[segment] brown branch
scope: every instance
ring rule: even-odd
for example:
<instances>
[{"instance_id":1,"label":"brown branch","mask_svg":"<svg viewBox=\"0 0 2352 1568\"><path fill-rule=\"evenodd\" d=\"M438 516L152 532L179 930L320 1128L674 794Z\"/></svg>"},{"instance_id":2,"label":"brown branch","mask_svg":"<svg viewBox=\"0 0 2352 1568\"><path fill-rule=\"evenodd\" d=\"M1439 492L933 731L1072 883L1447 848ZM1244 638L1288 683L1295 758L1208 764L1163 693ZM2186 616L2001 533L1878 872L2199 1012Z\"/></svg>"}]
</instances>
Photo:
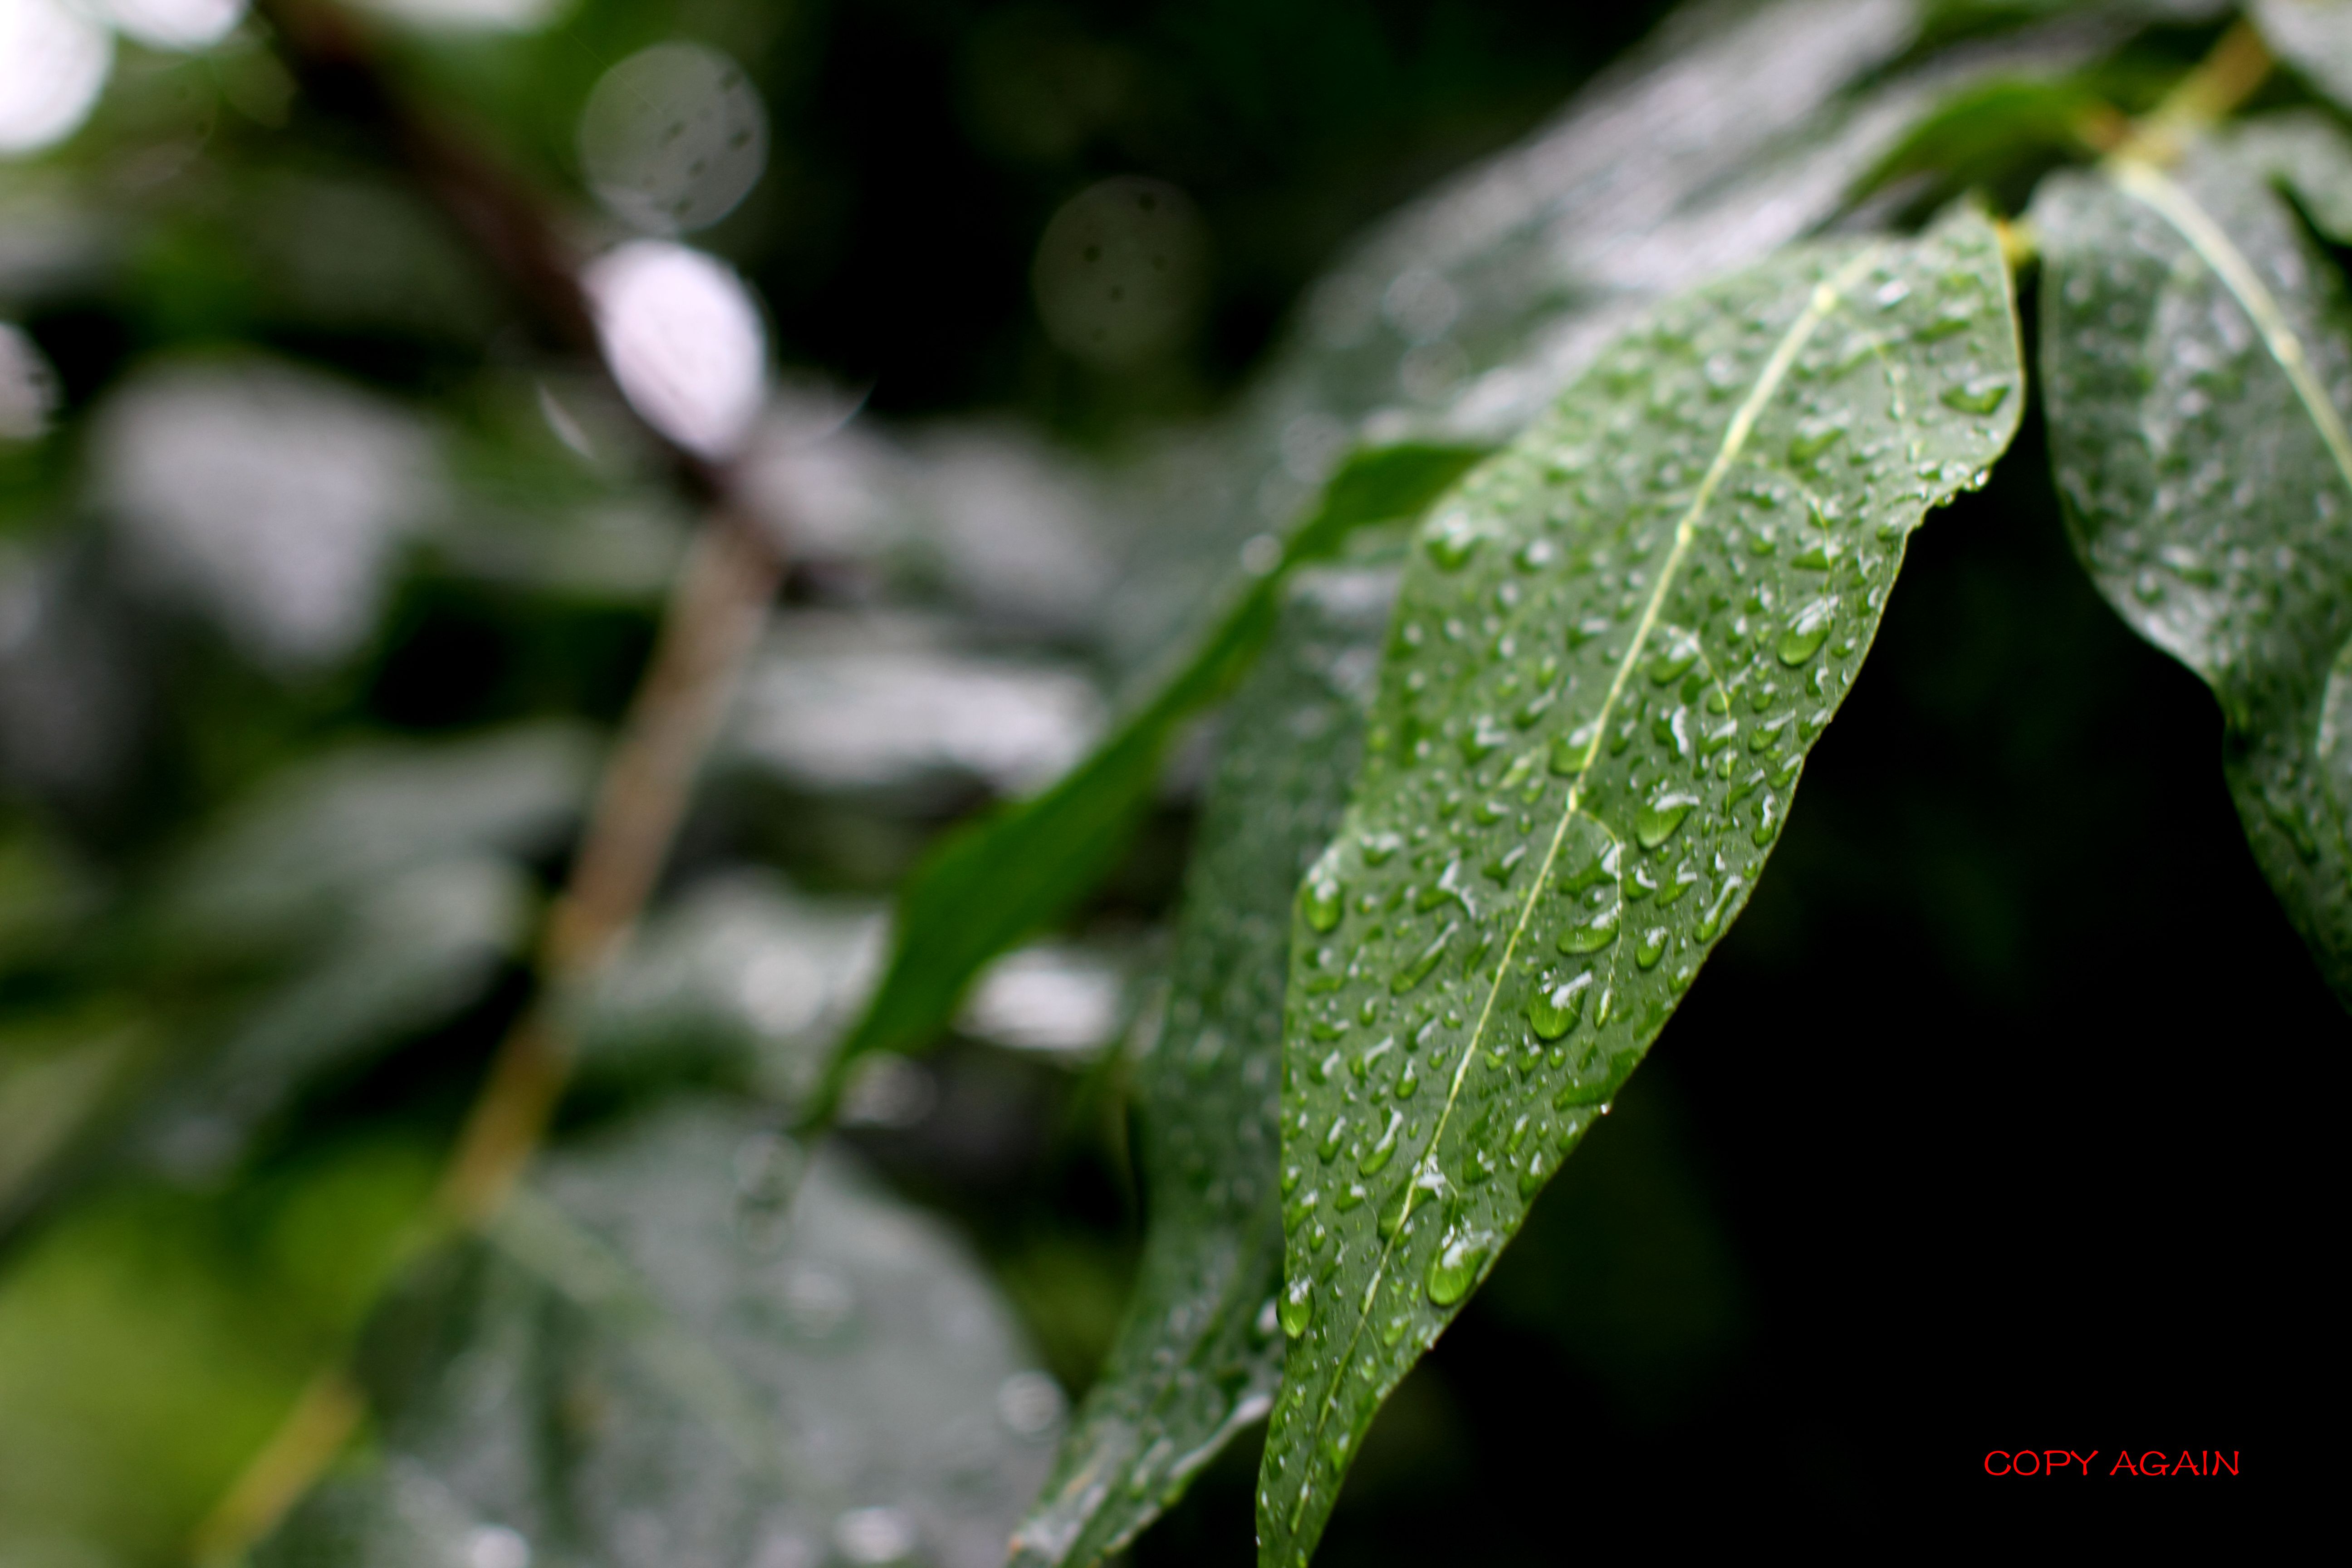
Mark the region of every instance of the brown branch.
<instances>
[{"instance_id":1,"label":"brown branch","mask_svg":"<svg viewBox=\"0 0 2352 1568\"><path fill-rule=\"evenodd\" d=\"M629 935L666 863L702 762L753 650L782 572L782 552L737 494L732 473L646 427L683 485L709 512L677 571L651 658L604 769L567 884L551 907L535 955L540 992L498 1048L436 1193L434 1236L481 1225L498 1211L541 1143L572 1068L568 1011ZM308 99L373 134L496 269L554 345L589 358L609 375L574 254L538 195L476 151L422 117L393 87L354 21L317 0L275 0L264 5ZM331 1463L363 1415L363 1395L341 1363L320 1371L198 1531L192 1549L199 1563L232 1562L271 1531Z\"/></svg>"}]
</instances>

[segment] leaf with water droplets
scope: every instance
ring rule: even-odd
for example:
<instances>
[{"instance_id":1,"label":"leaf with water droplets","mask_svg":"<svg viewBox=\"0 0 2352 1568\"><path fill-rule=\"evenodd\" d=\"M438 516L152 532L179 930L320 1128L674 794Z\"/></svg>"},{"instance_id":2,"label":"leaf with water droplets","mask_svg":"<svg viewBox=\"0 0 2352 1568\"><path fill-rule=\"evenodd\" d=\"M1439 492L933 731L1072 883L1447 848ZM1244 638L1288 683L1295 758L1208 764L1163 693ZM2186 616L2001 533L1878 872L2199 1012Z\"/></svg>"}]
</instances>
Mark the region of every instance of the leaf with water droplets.
<instances>
[{"instance_id":1,"label":"leaf with water droplets","mask_svg":"<svg viewBox=\"0 0 2352 1568\"><path fill-rule=\"evenodd\" d=\"M2299 108L2257 117L2229 128L2224 142L2230 161L2266 176L2291 193L2322 234L2339 243L2352 242L2352 140L2333 120L2315 110Z\"/></svg>"},{"instance_id":2,"label":"leaf with water droplets","mask_svg":"<svg viewBox=\"0 0 2352 1568\"><path fill-rule=\"evenodd\" d=\"M1157 784L1165 753L1181 722L1230 692L1255 660L1276 618L1282 578L1278 572L1252 580L1189 658L1086 760L1045 791L945 840L917 870L899 895L893 954L866 1012L838 1048L813 1098L812 1120L828 1115L856 1059L873 1052L918 1050L929 1046L952 1016L969 984L987 962L1062 916L1113 868ZM1406 444L1359 453L1326 486L1321 507L1287 540L1281 565L1293 566L1331 556L1360 526L1416 515L1484 450L1475 447Z\"/></svg>"},{"instance_id":3,"label":"leaf with water droplets","mask_svg":"<svg viewBox=\"0 0 2352 1568\"><path fill-rule=\"evenodd\" d=\"M1085 1564L1119 1549L1181 1494L1193 1475L1238 1429L1264 1416L1278 1381L1285 1322L1303 1327L1302 1304L1276 1300L1282 1279L1281 1187L1276 1154L1284 970L1295 893L1307 925L1339 921L1349 890L1336 882L1299 882L1335 829L1361 751L1362 716L1396 584L1393 570L1360 567L1301 574L1265 657L1234 701L1226 754L1207 803L1178 936L1168 1014L1135 1079L1149 1230L1139 1281L1104 1372L1078 1411L1042 1499L1013 1539L1016 1565Z\"/></svg>"},{"instance_id":4,"label":"leaf with water droplets","mask_svg":"<svg viewBox=\"0 0 2352 1568\"><path fill-rule=\"evenodd\" d=\"M2011 284L1990 225L1963 213L1916 239L1809 245L1668 304L1617 342L1524 437L1472 473L1433 510L1424 538L1483 542L1459 561L1451 543L1411 560L1366 739L1366 762L1338 837L1307 879L1349 889L1336 929L1319 931L1303 902L1293 924L1282 1118L1287 1290L1300 1298L1259 1486L1261 1560L1289 1568L1311 1552L1350 1456L1381 1402L1451 1318L1540 1189L1654 1040L1759 874L1802 761L1861 663L1912 528L1982 473L2013 435L2022 397ZM1538 721L1489 749L1461 744L1541 689L1549 700ZM1502 888L1465 871L1524 847L1523 868ZM1946 400L1946 389L1990 384L2007 394ZM1801 563L1810 546L1831 542L1827 571ZM1362 1071L1316 1072L1332 1052Z\"/></svg>"},{"instance_id":5,"label":"leaf with water droplets","mask_svg":"<svg viewBox=\"0 0 2352 1568\"><path fill-rule=\"evenodd\" d=\"M2169 176L2140 163L2116 163L2104 175L2053 178L2036 198L2033 218L2044 237L2043 363L2053 468L2076 550L2107 600L2138 634L2190 667L2215 692L2226 723L2223 770L2257 859L2340 998L2352 1006L2352 756L2342 738L2352 710L2352 447L2343 411L2352 405L2352 353L2340 285L2283 199L2226 153L2202 148Z\"/></svg>"},{"instance_id":6,"label":"leaf with water droplets","mask_svg":"<svg viewBox=\"0 0 2352 1568\"><path fill-rule=\"evenodd\" d=\"M846 1154L827 1149L796 1184L797 1149L736 1104L677 1100L552 1152L483 1237L463 1239L421 1259L373 1317L358 1363L377 1426L374 1452L308 1499L257 1555L257 1564L815 1563L827 1560L993 1563L1021 1504L1042 1475L1064 1414L1059 1390L1026 1352L1009 1311L971 1255L935 1222L875 1186ZM898 1550L866 1555L855 1547L887 1534Z\"/></svg>"}]
</instances>

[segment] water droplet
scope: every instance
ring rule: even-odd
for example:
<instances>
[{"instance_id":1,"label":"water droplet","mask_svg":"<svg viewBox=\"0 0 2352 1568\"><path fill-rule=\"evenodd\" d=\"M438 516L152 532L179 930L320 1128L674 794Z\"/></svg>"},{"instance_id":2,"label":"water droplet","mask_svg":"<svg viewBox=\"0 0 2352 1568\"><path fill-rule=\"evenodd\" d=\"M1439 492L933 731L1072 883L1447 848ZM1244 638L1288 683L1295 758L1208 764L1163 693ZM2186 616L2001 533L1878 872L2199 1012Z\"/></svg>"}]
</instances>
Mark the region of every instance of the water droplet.
<instances>
[{"instance_id":1,"label":"water droplet","mask_svg":"<svg viewBox=\"0 0 2352 1568\"><path fill-rule=\"evenodd\" d=\"M1461 737L1459 744L1465 762L1474 766L1492 754L1508 741L1509 733L1499 721L1490 716L1479 716Z\"/></svg>"},{"instance_id":2,"label":"water droplet","mask_svg":"<svg viewBox=\"0 0 2352 1568\"><path fill-rule=\"evenodd\" d=\"M1360 1184L1351 1184L1338 1194L1333 1201L1333 1208L1339 1213L1348 1213L1365 1203L1369 1197L1369 1191Z\"/></svg>"},{"instance_id":3,"label":"water droplet","mask_svg":"<svg viewBox=\"0 0 2352 1568\"><path fill-rule=\"evenodd\" d=\"M1728 907L1743 884L1742 878L1731 877L1727 879L1706 911L1698 927L1698 934L1702 940L1712 941L1722 930Z\"/></svg>"},{"instance_id":4,"label":"water droplet","mask_svg":"<svg viewBox=\"0 0 2352 1568\"><path fill-rule=\"evenodd\" d=\"M1609 908L1588 919L1571 923L1563 931L1556 943L1562 953L1576 954L1597 952L1610 946L1617 935L1622 916L1622 905L1612 903Z\"/></svg>"},{"instance_id":5,"label":"water droplet","mask_svg":"<svg viewBox=\"0 0 2352 1568\"><path fill-rule=\"evenodd\" d=\"M1650 678L1654 684L1662 686L1670 684L1683 676L1699 660L1701 647L1697 637L1685 632L1677 634L1653 661L1649 668Z\"/></svg>"},{"instance_id":6,"label":"water droplet","mask_svg":"<svg viewBox=\"0 0 2352 1568\"><path fill-rule=\"evenodd\" d=\"M1334 1119L1318 1148L1318 1156L1324 1163L1329 1163L1337 1157L1343 1143L1348 1122L1347 1117L1341 1114Z\"/></svg>"},{"instance_id":7,"label":"water droplet","mask_svg":"<svg viewBox=\"0 0 2352 1568\"><path fill-rule=\"evenodd\" d=\"M1792 617L1775 650L1780 662L1791 667L1801 666L1815 655L1829 637L1838 602L1833 596L1812 601Z\"/></svg>"},{"instance_id":8,"label":"water droplet","mask_svg":"<svg viewBox=\"0 0 2352 1568\"><path fill-rule=\"evenodd\" d=\"M1403 1124L1402 1112L1391 1110L1387 1125L1370 1150L1366 1152L1359 1166L1361 1174L1367 1177L1376 1175L1392 1158L1398 1146L1398 1139Z\"/></svg>"},{"instance_id":9,"label":"water droplet","mask_svg":"<svg viewBox=\"0 0 2352 1568\"><path fill-rule=\"evenodd\" d=\"M1655 850L1673 837L1700 799L1696 795L1681 792L1662 794L1646 804L1637 813L1634 827L1635 837L1643 848Z\"/></svg>"},{"instance_id":10,"label":"water droplet","mask_svg":"<svg viewBox=\"0 0 2352 1568\"><path fill-rule=\"evenodd\" d=\"M1800 423L1788 448L1789 460L1793 466L1803 467L1813 463L1845 434L1845 427L1842 423L1816 418L1809 418Z\"/></svg>"},{"instance_id":11,"label":"water droplet","mask_svg":"<svg viewBox=\"0 0 2352 1568\"><path fill-rule=\"evenodd\" d=\"M1659 963L1667 945L1669 934L1665 927L1654 927L1645 931L1638 942L1635 955L1637 964L1643 972L1652 969Z\"/></svg>"},{"instance_id":12,"label":"water droplet","mask_svg":"<svg viewBox=\"0 0 2352 1568\"><path fill-rule=\"evenodd\" d=\"M1308 883L1305 890L1304 911L1308 924L1318 933L1327 933L1337 928L1343 915L1344 885L1336 880L1315 880Z\"/></svg>"},{"instance_id":13,"label":"water droplet","mask_svg":"<svg viewBox=\"0 0 2352 1568\"><path fill-rule=\"evenodd\" d=\"M1365 835L1360 842L1364 859L1368 865L1376 867L1385 864L1404 846L1404 839L1399 835L1392 833L1379 833Z\"/></svg>"},{"instance_id":14,"label":"water droplet","mask_svg":"<svg viewBox=\"0 0 2352 1568\"><path fill-rule=\"evenodd\" d=\"M1450 573L1457 571L1466 563L1477 548L1481 538L1466 514L1454 510L1433 521L1423 535L1424 546L1430 557L1441 571Z\"/></svg>"},{"instance_id":15,"label":"water droplet","mask_svg":"<svg viewBox=\"0 0 2352 1568\"><path fill-rule=\"evenodd\" d=\"M1490 1232L1460 1232L1447 1237L1427 1275L1426 1289L1431 1300L1438 1306L1451 1306L1464 1299L1475 1282L1481 1267L1492 1251L1493 1237Z\"/></svg>"},{"instance_id":16,"label":"water droplet","mask_svg":"<svg viewBox=\"0 0 2352 1568\"><path fill-rule=\"evenodd\" d=\"M1291 1282L1283 1295L1277 1311L1280 1327L1287 1337L1297 1338L1304 1334L1312 1319L1313 1308L1309 1281L1299 1279Z\"/></svg>"},{"instance_id":17,"label":"water droplet","mask_svg":"<svg viewBox=\"0 0 2352 1568\"><path fill-rule=\"evenodd\" d=\"M1420 1083L1418 1063L1408 1060L1402 1070L1393 1089L1394 1097L1401 1100L1411 1099L1416 1091Z\"/></svg>"},{"instance_id":18,"label":"water droplet","mask_svg":"<svg viewBox=\"0 0 2352 1568\"><path fill-rule=\"evenodd\" d=\"M1994 413L2007 398L2011 384L2007 377L1995 375L1974 378L1964 383L1945 388L1940 400L1947 405L1959 411L1981 416Z\"/></svg>"},{"instance_id":19,"label":"water droplet","mask_svg":"<svg viewBox=\"0 0 2352 1568\"><path fill-rule=\"evenodd\" d=\"M1585 994L1593 983L1591 972L1587 971L1559 984L1538 988L1528 995L1525 1012L1530 1026L1538 1038L1549 1043L1561 1038L1573 1029L1580 1017Z\"/></svg>"},{"instance_id":20,"label":"water droplet","mask_svg":"<svg viewBox=\"0 0 2352 1568\"><path fill-rule=\"evenodd\" d=\"M1393 994L1403 994L1419 985L1440 963L1452 938L1459 929L1458 922L1449 922L1440 932L1391 977L1390 988Z\"/></svg>"}]
</instances>

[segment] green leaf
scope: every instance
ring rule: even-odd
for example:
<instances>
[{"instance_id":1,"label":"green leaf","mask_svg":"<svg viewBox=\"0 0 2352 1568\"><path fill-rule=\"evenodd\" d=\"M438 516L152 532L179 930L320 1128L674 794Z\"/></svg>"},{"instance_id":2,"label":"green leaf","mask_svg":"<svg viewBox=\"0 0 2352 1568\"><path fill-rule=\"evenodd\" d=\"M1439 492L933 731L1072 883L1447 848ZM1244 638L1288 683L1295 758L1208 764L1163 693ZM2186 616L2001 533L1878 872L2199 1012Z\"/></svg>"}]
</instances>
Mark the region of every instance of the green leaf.
<instances>
[{"instance_id":1,"label":"green leaf","mask_svg":"<svg viewBox=\"0 0 2352 1568\"><path fill-rule=\"evenodd\" d=\"M2254 0L2248 9L2272 50L2340 105L2352 106L2352 8L2332 0Z\"/></svg>"},{"instance_id":2,"label":"green leaf","mask_svg":"<svg viewBox=\"0 0 2352 1568\"><path fill-rule=\"evenodd\" d=\"M1360 759L1365 707L1395 590L1394 572L1358 566L1303 572L1291 588L1267 652L1232 704L1225 756L1206 804L1180 926L1167 1016L1135 1079L1150 1235L1129 1310L1101 1376L1079 1410L1040 1502L1014 1537L1014 1563L1029 1568L1094 1563L1124 1545L1165 1508L1235 1432L1265 1415L1278 1380L1283 1342L1274 1317L1284 1246L1276 1185L1283 981L1292 902L1301 874L1331 839Z\"/></svg>"},{"instance_id":3,"label":"green leaf","mask_svg":"<svg viewBox=\"0 0 2352 1568\"><path fill-rule=\"evenodd\" d=\"M1755 884L1803 762L1861 664L1912 528L1982 474L2014 434L2023 394L2009 279L1990 225L1962 213L1916 241L1844 241L1804 247L1667 304L1614 344L1526 437L1468 477L1418 532L1367 738L1367 761L1339 835L1300 892L1286 1010L1281 1176L1288 1250L1280 1319L1291 1340L1258 1490L1262 1562L1304 1563L1373 1412L1460 1307L1561 1158L1606 1108Z\"/></svg>"},{"instance_id":4,"label":"green leaf","mask_svg":"<svg viewBox=\"0 0 2352 1568\"><path fill-rule=\"evenodd\" d=\"M2225 718L2224 773L2257 859L2339 997L2352 1006L2352 859L2345 826L2352 806L2352 756L2341 739L2352 722L2352 446L2342 414L2352 373L2340 286L2283 200L2242 165L2207 149L2170 176L2137 163L2050 182L2032 208L2045 258L2042 348L2053 467L2076 549L2105 597L2137 632L2193 669L2213 690Z\"/></svg>"},{"instance_id":5,"label":"green leaf","mask_svg":"<svg viewBox=\"0 0 2352 1568\"><path fill-rule=\"evenodd\" d=\"M814 1101L812 1120L828 1115L853 1060L876 1050L911 1051L927 1047L950 1020L971 979L988 961L1065 914L1114 868L1156 786L1165 752L1181 722L1227 694L1251 665L1276 619L1280 584L1271 574L1250 583L1188 659L1083 763L1048 789L948 838L914 873L899 900L894 951L878 991L835 1060ZM1479 448L1414 444L1361 453L1329 481L1320 508L1295 532L1276 570L1329 554L1363 524L1413 516L1485 452Z\"/></svg>"},{"instance_id":6,"label":"green leaf","mask_svg":"<svg viewBox=\"0 0 2352 1568\"><path fill-rule=\"evenodd\" d=\"M423 1261L382 1308L366 1333L360 1369L379 1424L379 1454L309 1500L258 1556L261 1563L400 1564L420 1561L583 1563L817 1563L822 1561L992 1563L1045 1467L1063 1414L1058 1390L1029 1360L1003 1307L965 1251L927 1219L877 1189L835 1151L817 1158L785 1219L779 1199L795 1149L735 1108L676 1102L550 1158L486 1238L458 1243Z\"/></svg>"}]
</instances>

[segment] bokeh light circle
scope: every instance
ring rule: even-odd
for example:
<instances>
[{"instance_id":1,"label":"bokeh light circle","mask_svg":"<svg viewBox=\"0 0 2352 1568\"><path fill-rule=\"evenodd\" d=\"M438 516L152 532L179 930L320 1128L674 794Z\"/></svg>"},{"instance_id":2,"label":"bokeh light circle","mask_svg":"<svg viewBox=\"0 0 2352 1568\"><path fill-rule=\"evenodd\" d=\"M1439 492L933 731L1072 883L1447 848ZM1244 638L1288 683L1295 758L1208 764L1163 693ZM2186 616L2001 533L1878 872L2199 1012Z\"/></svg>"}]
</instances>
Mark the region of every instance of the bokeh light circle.
<instances>
[{"instance_id":1,"label":"bokeh light circle","mask_svg":"<svg viewBox=\"0 0 2352 1568\"><path fill-rule=\"evenodd\" d=\"M610 210L644 232L661 234L688 233L717 222L734 208L758 182L769 154L767 120L760 96L740 67L722 53L698 45L673 41L638 51L607 71L593 89L582 115L579 135L581 159L591 187Z\"/></svg>"},{"instance_id":2,"label":"bokeh light circle","mask_svg":"<svg viewBox=\"0 0 2352 1568\"><path fill-rule=\"evenodd\" d=\"M1120 176L1094 184L1064 205L1049 221L1040 240L1032 269L1033 289L1042 320L1054 342L1076 357L1106 367L1131 366L1162 353L1181 342L1196 322L1206 283L1208 250L1207 229L1192 200L1171 184L1139 176Z\"/></svg>"}]
</instances>

